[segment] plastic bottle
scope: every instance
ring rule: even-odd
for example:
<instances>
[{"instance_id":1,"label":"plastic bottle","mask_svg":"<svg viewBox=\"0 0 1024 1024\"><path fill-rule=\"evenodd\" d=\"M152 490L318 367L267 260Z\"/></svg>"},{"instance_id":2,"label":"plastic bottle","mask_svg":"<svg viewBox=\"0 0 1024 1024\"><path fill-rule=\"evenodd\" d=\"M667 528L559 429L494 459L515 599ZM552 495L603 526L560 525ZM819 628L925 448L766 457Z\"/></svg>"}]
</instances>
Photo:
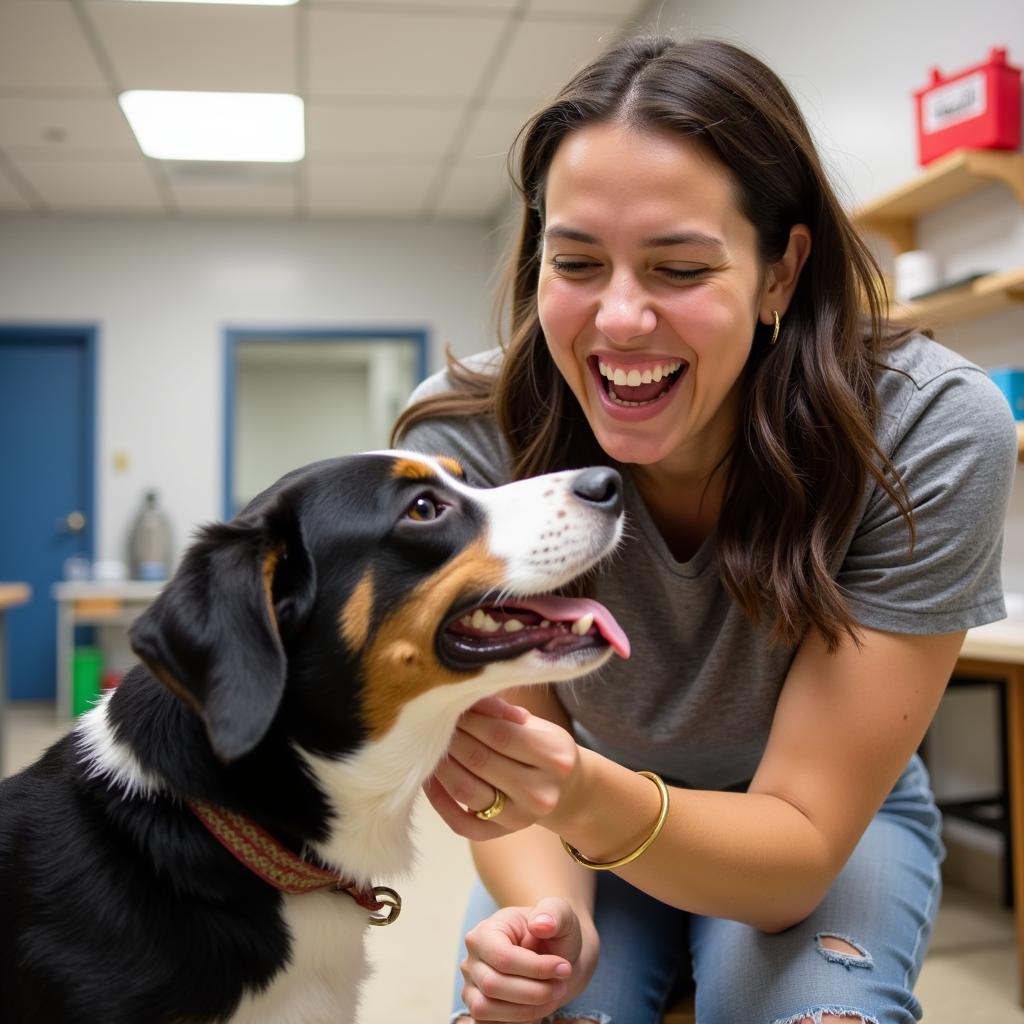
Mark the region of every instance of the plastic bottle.
<instances>
[{"instance_id":1,"label":"plastic bottle","mask_svg":"<svg viewBox=\"0 0 1024 1024\"><path fill-rule=\"evenodd\" d=\"M135 519L130 536L129 551L133 579L157 581L167 579L171 562L171 536L169 523L166 516L158 506L156 491L146 491L143 505Z\"/></svg>"}]
</instances>

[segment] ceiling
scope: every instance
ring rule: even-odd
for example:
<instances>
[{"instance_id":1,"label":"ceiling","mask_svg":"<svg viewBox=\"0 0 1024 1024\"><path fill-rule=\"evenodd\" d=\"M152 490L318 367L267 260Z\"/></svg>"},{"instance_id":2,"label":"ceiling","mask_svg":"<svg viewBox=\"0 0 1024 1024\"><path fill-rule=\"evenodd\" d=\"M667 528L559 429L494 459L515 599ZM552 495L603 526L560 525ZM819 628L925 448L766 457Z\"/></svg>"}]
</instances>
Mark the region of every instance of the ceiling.
<instances>
[{"instance_id":1,"label":"ceiling","mask_svg":"<svg viewBox=\"0 0 1024 1024\"><path fill-rule=\"evenodd\" d=\"M0 0L0 214L124 214L144 216L260 216L294 218L486 219L493 216L507 197L504 155L522 121L581 65L633 25L645 2L627 0L300 0L295 6L279 7L103 0ZM128 89L298 93L306 103L306 158L295 164L229 164L152 160L142 154L116 100Z\"/></svg>"}]
</instances>

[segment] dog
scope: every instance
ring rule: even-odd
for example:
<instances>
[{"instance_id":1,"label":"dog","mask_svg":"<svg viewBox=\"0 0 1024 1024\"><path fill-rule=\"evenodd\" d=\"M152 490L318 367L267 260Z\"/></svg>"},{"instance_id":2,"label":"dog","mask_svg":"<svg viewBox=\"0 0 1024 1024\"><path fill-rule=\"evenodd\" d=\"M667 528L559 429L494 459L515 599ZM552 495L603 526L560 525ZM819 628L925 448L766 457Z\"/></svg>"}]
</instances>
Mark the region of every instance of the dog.
<instances>
[{"instance_id":1,"label":"dog","mask_svg":"<svg viewBox=\"0 0 1024 1024\"><path fill-rule=\"evenodd\" d=\"M552 596L610 555L622 532L621 480L604 467L560 472L487 490L470 487L457 462L389 450L326 460L290 473L252 501L235 519L203 528L172 579L129 630L140 664L33 765L0 784L0 1019L9 1024L258 1024L344 1024L355 1020L367 923L385 922L397 912L398 896L373 881L410 871L413 855L409 821L415 797L445 752L460 715L477 700L511 686L573 679L599 668L615 652L628 657L628 642L608 612L594 601Z\"/></svg>"}]
</instances>

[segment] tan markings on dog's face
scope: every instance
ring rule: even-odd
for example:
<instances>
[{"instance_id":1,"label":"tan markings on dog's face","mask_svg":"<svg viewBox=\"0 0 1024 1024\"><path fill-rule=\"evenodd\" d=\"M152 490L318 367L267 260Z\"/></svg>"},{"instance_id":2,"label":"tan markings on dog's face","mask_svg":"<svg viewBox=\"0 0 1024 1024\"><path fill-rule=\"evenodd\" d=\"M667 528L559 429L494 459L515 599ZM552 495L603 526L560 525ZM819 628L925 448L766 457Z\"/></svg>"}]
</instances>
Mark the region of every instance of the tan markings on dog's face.
<instances>
[{"instance_id":1,"label":"tan markings on dog's face","mask_svg":"<svg viewBox=\"0 0 1024 1024\"><path fill-rule=\"evenodd\" d=\"M415 480L437 480L437 473L431 466L424 462L409 458L398 458L394 463L392 475L396 478Z\"/></svg>"},{"instance_id":2,"label":"tan markings on dog's face","mask_svg":"<svg viewBox=\"0 0 1024 1024\"><path fill-rule=\"evenodd\" d=\"M436 461L448 472L457 479L461 480L465 480L465 472L460 462L453 458L446 456L437 456Z\"/></svg>"},{"instance_id":3,"label":"tan markings on dog's face","mask_svg":"<svg viewBox=\"0 0 1024 1024\"><path fill-rule=\"evenodd\" d=\"M436 634L442 623L441 616L463 595L478 594L501 587L505 578L505 564L490 553L482 542L477 541L410 593L406 600L385 619L365 654L364 710L371 737L377 739L390 730L402 708L418 696L435 687L464 681L478 675L482 668L457 672L443 666L438 661L435 644Z\"/></svg>"},{"instance_id":4,"label":"tan markings on dog's face","mask_svg":"<svg viewBox=\"0 0 1024 1024\"><path fill-rule=\"evenodd\" d=\"M146 662L147 666L164 686L202 717L204 710L197 696L189 690L161 664Z\"/></svg>"},{"instance_id":5,"label":"tan markings on dog's face","mask_svg":"<svg viewBox=\"0 0 1024 1024\"><path fill-rule=\"evenodd\" d=\"M372 619L374 596L374 588L372 570L367 571L355 588L339 614L339 632L347 647L354 652L361 650L367 641Z\"/></svg>"},{"instance_id":6,"label":"tan markings on dog's face","mask_svg":"<svg viewBox=\"0 0 1024 1024\"><path fill-rule=\"evenodd\" d=\"M278 633L278 624L273 601L273 582L279 560L284 548L279 546L270 550L265 557L262 570L263 586L269 615L274 631Z\"/></svg>"}]
</instances>

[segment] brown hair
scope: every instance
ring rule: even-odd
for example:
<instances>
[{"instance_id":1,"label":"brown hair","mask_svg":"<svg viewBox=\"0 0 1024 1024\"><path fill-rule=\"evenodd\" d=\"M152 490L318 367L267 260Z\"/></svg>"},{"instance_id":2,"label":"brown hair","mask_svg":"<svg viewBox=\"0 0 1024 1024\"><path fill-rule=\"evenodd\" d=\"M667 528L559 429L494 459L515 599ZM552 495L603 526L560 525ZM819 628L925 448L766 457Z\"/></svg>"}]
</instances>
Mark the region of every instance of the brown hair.
<instances>
[{"instance_id":1,"label":"brown hair","mask_svg":"<svg viewBox=\"0 0 1024 1024\"><path fill-rule=\"evenodd\" d=\"M878 482L907 522L909 546L914 542L909 501L896 471L873 437L879 409L874 376L879 352L908 334L888 327L884 287L878 267L836 199L796 103L778 77L758 59L728 43L707 38L681 42L665 37L642 37L621 42L575 76L556 99L529 120L518 137L518 172L512 175L523 202L522 225L502 290L511 328L498 374L477 373L449 358L449 370L457 390L425 399L404 412L395 426L395 437L427 417L482 414L493 416L511 447L515 477L606 461L579 406L550 357L538 319L536 293L541 256L546 175L557 148L568 134L585 126L617 120L640 130L672 133L698 143L731 172L741 211L756 229L760 259L767 266L783 257L793 224L807 224L814 240L774 347L759 324L741 383L744 390L740 425L725 465L725 494L716 532L717 557L724 585L754 623L770 620L773 640L796 644L810 625L818 628L833 651L844 633L857 638L855 622L829 569L851 531L868 476Z\"/></svg>"}]
</instances>

